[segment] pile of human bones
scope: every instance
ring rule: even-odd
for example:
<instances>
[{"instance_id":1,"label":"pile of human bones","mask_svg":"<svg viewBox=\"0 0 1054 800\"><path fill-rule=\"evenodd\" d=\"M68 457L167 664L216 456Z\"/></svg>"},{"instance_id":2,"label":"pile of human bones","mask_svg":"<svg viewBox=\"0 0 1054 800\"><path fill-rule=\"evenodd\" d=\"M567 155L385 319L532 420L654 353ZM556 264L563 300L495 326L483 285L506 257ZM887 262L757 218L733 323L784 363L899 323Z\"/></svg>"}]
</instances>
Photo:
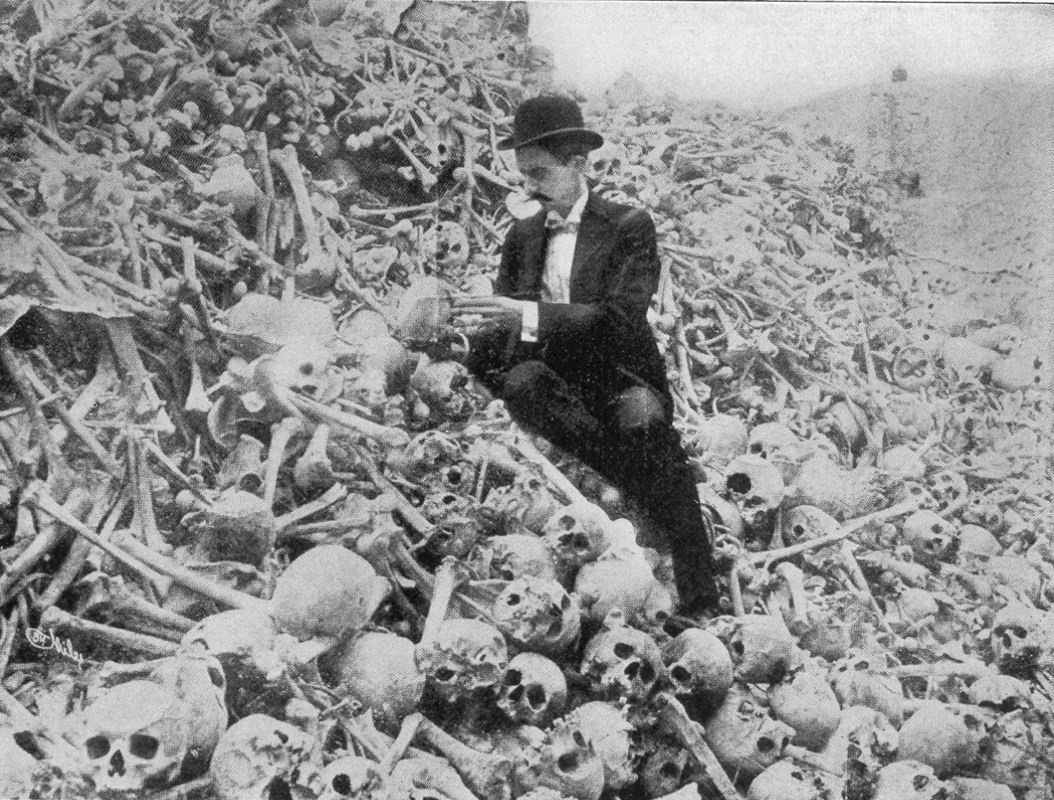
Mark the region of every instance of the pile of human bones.
<instances>
[{"instance_id":1,"label":"pile of human bones","mask_svg":"<svg viewBox=\"0 0 1054 800\"><path fill-rule=\"evenodd\" d=\"M1050 798L1054 651L1048 355L1019 319L986 317L953 267L897 253L891 189L860 170L837 142L804 140L772 120L662 101L594 114L608 142L592 159L599 191L648 208L657 224L665 269L652 321L669 361L679 427L693 455L702 498L721 520L716 547L725 601L711 621L678 618L670 567L639 514L585 467L519 429L465 372L441 311L448 292L487 292L510 211L519 213L512 162L494 148L519 98L545 84L545 57L526 40L523 8L356 2L122 5L111 1L75 17L36 3L5 24L1 215L4 221L0 524L0 795L261 798L739 798Z\"/></svg>"}]
</instances>

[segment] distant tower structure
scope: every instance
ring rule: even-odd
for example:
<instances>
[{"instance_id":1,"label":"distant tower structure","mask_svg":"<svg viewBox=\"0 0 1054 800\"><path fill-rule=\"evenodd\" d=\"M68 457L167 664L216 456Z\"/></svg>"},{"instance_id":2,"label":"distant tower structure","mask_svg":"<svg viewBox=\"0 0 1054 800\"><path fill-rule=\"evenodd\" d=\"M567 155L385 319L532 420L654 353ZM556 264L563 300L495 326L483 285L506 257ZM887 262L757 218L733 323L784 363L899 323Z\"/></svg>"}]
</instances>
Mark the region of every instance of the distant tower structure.
<instances>
[{"instance_id":1,"label":"distant tower structure","mask_svg":"<svg viewBox=\"0 0 1054 800\"><path fill-rule=\"evenodd\" d=\"M892 82L896 83L899 82L906 82L908 75L907 70L902 65L898 65L892 72Z\"/></svg>"}]
</instances>

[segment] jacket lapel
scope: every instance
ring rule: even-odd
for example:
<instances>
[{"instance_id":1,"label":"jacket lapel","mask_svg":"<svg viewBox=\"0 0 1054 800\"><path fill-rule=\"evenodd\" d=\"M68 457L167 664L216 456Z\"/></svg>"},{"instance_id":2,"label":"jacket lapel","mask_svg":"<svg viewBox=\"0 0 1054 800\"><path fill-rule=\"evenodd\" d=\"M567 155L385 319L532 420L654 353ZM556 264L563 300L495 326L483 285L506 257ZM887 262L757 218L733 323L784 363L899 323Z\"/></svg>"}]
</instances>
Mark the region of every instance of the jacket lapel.
<instances>
[{"instance_id":1,"label":"jacket lapel","mask_svg":"<svg viewBox=\"0 0 1054 800\"><path fill-rule=\"evenodd\" d=\"M570 279L572 297L576 294L576 287L585 288L588 284L592 272L596 265L591 263L594 255L610 238L609 223L605 211L604 202L591 191L583 213L577 237Z\"/></svg>"},{"instance_id":2,"label":"jacket lapel","mask_svg":"<svg viewBox=\"0 0 1054 800\"><path fill-rule=\"evenodd\" d=\"M520 299L536 299L540 294L545 262L547 235L545 224L546 215L543 210L528 220L527 227L524 234L521 276L519 290L525 297Z\"/></svg>"}]
</instances>

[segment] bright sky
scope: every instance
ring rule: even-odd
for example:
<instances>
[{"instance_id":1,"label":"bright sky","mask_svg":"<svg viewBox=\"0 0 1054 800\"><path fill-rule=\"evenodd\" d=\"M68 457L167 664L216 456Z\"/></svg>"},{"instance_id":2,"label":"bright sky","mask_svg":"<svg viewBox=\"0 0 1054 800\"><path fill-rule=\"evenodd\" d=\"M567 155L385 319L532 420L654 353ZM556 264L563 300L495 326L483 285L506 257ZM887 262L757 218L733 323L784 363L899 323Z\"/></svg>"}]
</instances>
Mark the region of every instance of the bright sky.
<instances>
[{"instance_id":1,"label":"bright sky","mask_svg":"<svg viewBox=\"0 0 1054 800\"><path fill-rule=\"evenodd\" d=\"M1054 7L989 3L665 2L654 0L529 0L531 40L554 51L558 82L591 93L605 89L627 69L651 88L669 88L685 99L717 99L735 105L757 103L787 105L847 85L889 80L891 69L901 62L911 74L986 72L1006 68L1054 68Z\"/></svg>"}]
</instances>

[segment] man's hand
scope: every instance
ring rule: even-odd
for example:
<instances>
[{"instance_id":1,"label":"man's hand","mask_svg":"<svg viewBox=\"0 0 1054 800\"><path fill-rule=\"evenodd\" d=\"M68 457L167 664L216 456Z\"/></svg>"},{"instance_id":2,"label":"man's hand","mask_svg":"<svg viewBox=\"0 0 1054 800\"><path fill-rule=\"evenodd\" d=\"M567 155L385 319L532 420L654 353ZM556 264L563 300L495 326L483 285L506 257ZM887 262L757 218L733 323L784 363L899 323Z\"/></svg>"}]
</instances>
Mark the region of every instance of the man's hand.
<instances>
[{"instance_id":1,"label":"man's hand","mask_svg":"<svg viewBox=\"0 0 1054 800\"><path fill-rule=\"evenodd\" d=\"M484 296L482 297L461 297L453 299L452 312L456 324L484 329L509 328L519 325L522 319L524 302L501 296ZM468 316L472 319L463 319Z\"/></svg>"}]
</instances>

